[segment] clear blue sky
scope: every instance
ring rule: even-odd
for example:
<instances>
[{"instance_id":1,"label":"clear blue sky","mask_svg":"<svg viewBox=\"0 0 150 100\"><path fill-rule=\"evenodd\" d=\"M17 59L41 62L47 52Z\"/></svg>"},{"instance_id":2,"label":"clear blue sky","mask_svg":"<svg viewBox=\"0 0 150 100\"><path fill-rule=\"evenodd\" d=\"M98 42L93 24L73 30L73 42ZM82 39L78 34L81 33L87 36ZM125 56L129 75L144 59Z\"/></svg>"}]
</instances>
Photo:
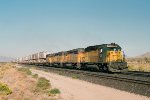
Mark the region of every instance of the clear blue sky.
<instances>
[{"instance_id":1,"label":"clear blue sky","mask_svg":"<svg viewBox=\"0 0 150 100\"><path fill-rule=\"evenodd\" d=\"M128 56L134 56L150 51L150 0L0 0L0 55L3 56L14 57L18 57L22 56L36 52L43 51L57 52L58 51L67 50L80 47L85 47L90 45L94 45L98 44L115 42L119 44L123 49Z\"/></svg>"}]
</instances>

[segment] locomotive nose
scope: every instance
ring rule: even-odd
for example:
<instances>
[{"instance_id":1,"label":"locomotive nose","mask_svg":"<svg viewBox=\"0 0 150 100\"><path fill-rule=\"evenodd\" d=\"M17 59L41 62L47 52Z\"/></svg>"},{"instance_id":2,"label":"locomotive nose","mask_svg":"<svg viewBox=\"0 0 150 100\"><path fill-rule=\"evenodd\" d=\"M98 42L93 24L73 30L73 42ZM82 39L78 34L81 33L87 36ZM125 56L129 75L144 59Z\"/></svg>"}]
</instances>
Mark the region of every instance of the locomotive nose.
<instances>
[{"instance_id":1,"label":"locomotive nose","mask_svg":"<svg viewBox=\"0 0 150 100\"><path fill-rule=\"evenodd\" d=\"M125 62L113 62L113 64L112 62L110 66L115 69L121 70L126 68L127 67L127 63Z\"/></svg>"}]
</instances>

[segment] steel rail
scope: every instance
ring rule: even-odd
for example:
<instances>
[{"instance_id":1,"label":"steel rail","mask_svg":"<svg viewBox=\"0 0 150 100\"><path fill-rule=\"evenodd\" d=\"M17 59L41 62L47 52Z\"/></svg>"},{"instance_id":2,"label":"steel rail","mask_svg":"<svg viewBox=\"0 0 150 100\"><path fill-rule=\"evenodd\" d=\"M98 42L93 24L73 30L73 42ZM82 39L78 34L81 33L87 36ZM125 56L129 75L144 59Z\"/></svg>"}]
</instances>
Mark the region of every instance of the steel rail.
<instances>
[{"instance_id":1,"label":"steel rail","mask_svg":"<svg viewBox=\"0 0 150 100\"><path fill-rule=\"evenodd\" d=\"M149 85L150 87L150 81L139 80L130 78L123 77L119 76L115 76L112 74L101 73L93 72L78 70L69 69L59 68L51 67L47 67L43 66L45 67L41 66L43 67L39 66L37 67L39 68L46 69L50 69L48 70L53 69L60 71L64 71L73 73L77 74L81 74L89 76L98 77L103 78L116 80L121 81L133 83L145 85Z\"/></svg>"}]
</instances>

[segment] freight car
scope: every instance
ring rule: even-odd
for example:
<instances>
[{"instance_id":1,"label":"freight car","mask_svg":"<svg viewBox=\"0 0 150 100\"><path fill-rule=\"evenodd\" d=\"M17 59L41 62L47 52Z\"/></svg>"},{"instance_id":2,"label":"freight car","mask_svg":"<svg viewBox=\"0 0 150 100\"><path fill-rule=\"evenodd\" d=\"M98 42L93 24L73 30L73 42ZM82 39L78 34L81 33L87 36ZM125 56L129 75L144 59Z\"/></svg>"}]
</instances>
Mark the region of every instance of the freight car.
<instances>
[{"instance_id":1,"label":"freight car","mask_svg":"<svg viewBox=\"0 0 150 100\"><path fill-rule=\"evenodd\" d=\"M85 48L80 48L67 51L63 52L56 53L54 54L50 54L46 56L46 62L48 66L53 66L58 67L56 66L65 67L71 67L79 69L94 68L102 71L109 72L117 72L126 71L127 69L127 63L125 61L125 57L123 52L121 48L118 44L112 43L110 44L104 44L100 45L90 46L84 49Z\"/></svg>"}]
</instances>

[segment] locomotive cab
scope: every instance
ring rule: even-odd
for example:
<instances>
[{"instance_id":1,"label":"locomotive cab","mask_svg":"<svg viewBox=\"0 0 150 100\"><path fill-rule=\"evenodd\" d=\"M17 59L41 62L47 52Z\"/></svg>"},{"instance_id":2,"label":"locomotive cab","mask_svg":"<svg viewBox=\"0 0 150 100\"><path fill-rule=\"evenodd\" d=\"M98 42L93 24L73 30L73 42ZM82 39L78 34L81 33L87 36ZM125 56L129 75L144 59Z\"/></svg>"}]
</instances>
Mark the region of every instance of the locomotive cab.
<instances>
[{"instance_id":1,"label":"locomotive cab","mask_svg":"<svg viewBox=\"0 0 150 100\"><path fill-rule=\"evenodd\" d=\"M125 62L125 55L123 51L122 52L122 48L117 44L113 43L109 45L107 45L106 59L107 65L108 63L109 70L111 70L113 72L127 71L127 62Z\"/></svg>"}]
</instances>

